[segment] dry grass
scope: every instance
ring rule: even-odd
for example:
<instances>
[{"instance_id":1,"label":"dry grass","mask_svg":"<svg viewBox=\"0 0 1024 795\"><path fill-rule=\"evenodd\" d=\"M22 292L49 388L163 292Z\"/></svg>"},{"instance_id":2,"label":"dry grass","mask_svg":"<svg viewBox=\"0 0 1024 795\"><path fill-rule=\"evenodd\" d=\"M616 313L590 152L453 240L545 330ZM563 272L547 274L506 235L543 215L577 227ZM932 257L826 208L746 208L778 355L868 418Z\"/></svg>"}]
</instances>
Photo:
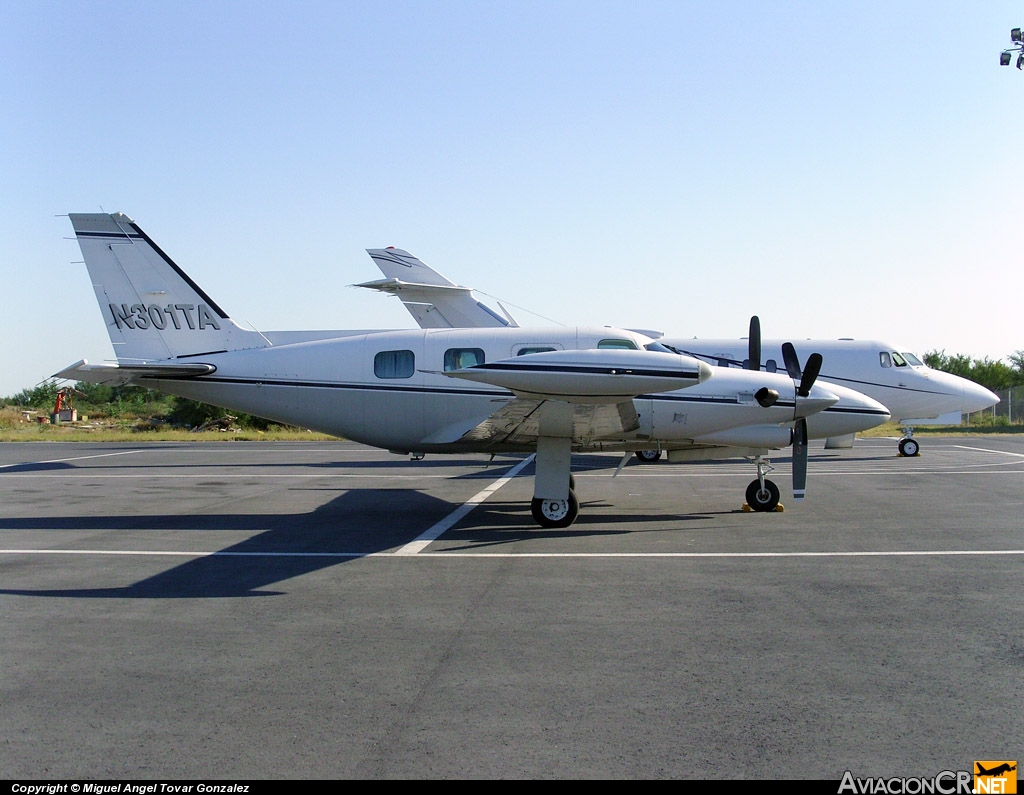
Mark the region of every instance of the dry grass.
<instances>
[{"instance_id":1,"label":"dry grass","mask_svg":"<svg viewBox=\"0 0 1024 795\"><path fill-rule=\"evenodd\" d=\"M1024 433L1024 425L1017 424L1011 425L963 425L928 425L914 426L914 435L984 435L1017 434ZM901 426L894 422L888 422L857 435L864 437L902 437Z\"/></svg>"},{"instance_id":2,"label":"dry grass","mask_svg":"<svg viewBox=\"0 0 1024 795\"><path fill-rule=\"evenodd\" d=\"M11 407L0 408L0 442L71 442L88 441L92 442L199 441L317 441L336 440L336 437L301 429L276 427L266 431L251 429L210 430L199 432L177 428L143 419L117 421L107 420L54 425L37 421L38 411L26 420L22 410Z\"/></svg>"}]
</instances>

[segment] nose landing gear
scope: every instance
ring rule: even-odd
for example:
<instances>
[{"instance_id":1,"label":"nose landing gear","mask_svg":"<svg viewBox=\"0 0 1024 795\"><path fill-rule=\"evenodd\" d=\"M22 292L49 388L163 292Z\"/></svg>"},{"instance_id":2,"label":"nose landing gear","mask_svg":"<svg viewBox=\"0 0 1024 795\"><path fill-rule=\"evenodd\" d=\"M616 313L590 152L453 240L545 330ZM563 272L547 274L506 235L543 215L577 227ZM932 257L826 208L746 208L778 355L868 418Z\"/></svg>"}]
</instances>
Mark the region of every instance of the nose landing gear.
<instances>
[{"instance_id":1,"label":"nose landing gear","mask_svg":"<svg viewBox=\"0 0 1024 795\"><path fill-rule=\"evenodd\" d=\"M780 504L780 490L774 482L766 478L766 474L774 469L771 464L769 459L763 456L757 456L753 459L759 476L749 484L745 492L746 504L752 510L758 512L765 512L776 511Z\"/></svg>"}]
</instances>

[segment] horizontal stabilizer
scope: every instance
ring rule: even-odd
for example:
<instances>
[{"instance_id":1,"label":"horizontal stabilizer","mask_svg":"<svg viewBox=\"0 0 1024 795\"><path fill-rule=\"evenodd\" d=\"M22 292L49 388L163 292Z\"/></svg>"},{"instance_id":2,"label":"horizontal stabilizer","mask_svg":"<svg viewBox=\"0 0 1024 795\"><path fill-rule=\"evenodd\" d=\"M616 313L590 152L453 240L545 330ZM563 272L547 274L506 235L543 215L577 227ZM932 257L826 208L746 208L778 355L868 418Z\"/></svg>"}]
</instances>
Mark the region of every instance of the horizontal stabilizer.
<instances>
[{"instance_id":1,"label":"horizontal stabilizer","mask_svg":"<svg viewBox=\"0 0 1024 795\"><path fill-rule=\"evenodd\" d=\"M214 365L201 363L163 364L137 364L133 365L108 363L98 364L90 364L84 359L56 373L53 377L63 379L115 386L136 383L141 379L185 379L211 374L217 370Z\"/></svg>"}]
</instances>

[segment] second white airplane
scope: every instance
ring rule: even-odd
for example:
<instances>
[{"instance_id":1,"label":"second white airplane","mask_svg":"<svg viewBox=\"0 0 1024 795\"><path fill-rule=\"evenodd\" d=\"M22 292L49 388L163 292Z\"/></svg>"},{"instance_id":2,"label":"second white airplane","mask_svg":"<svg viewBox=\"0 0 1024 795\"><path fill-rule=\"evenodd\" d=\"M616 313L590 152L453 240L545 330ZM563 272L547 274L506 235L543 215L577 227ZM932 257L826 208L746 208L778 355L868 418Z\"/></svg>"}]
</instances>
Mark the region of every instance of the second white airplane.
<instances>
[{"instance_id":1,"label":"second white airplane","mask_svg":"<svg viewBox=\"0 0 1024 795\"><path fill-rule=\"evenodd\" d=\"M795 342L787 362L783 340L761 340L759 324L753 319L747 339L709 339L662 336L659 332L645 331L667 347L723 367L785 372L799 378L800 363L816 352L823 356L821 380L851 388L885 405L893 419L902 424L905 435L898 443L899 455L916 457L921 446L913 436L913 426L947 415L958 415L982 410L1000 402L997 395L972 381L925 366L919 358L902 347L873 340L841 340L809 339ZM499 302L500 314L476 299L473 289L457 285L406 251L394 248L366 250L387 278L355 285L398 296L421 328L464 327L506 327L518 324ZM828 447L852 447L853 436L828 427L829 413L825 413L810 422L811 438L826 438ZM653 461L660 457L661 450L651 449L636 453L641 460Z\"/></svg>"}]
</instances>

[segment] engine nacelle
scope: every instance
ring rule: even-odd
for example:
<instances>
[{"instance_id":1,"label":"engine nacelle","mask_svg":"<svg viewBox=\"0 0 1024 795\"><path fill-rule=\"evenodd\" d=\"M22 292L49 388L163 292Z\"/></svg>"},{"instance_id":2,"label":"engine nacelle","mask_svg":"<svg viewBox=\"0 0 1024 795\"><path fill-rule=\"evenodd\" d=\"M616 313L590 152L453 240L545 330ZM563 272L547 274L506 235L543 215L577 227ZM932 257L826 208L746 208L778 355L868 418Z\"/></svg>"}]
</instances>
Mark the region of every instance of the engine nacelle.
<instances>
[{"instance_id":1,"label":"engine nacelle","mask_svg":"<svg viewBox=\"0 0 1024 795\"><path fill-rule=\"evenodd\" d=\"M757 425L735 428L714 433L699 437L693 440L699 444L715 444L736 447L771 449L777 449L788 447L792 442L793 432L791 428L775 425Z\"/></svg>"}]
</instances>

